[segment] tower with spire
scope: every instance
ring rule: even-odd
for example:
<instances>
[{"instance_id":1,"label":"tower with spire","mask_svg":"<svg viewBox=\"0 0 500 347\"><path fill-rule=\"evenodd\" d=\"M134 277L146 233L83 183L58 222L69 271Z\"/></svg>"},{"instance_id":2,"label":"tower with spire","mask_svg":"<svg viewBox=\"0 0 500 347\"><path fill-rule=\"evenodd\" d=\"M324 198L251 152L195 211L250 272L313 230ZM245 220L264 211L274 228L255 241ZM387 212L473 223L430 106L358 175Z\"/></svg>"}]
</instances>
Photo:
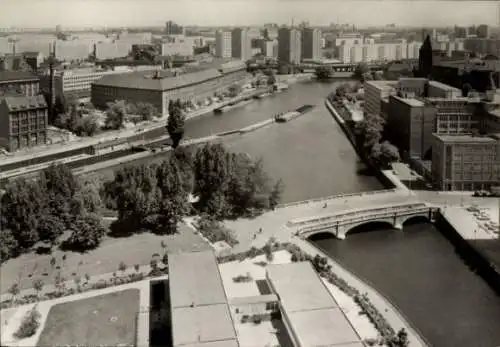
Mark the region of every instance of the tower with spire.
<instances>
[{"instance_id":1,"label":"tower with spire","mask_svg":"<svg viewBox=\"0 0 500 347\"><path fill-rule=\"evenodd\" d=\"M418 71L419 77L428 78L430 77L432 69L433 61L432 45L430 35L427 35L419 51L419 66Z\"/></svg>"}]
</instances>

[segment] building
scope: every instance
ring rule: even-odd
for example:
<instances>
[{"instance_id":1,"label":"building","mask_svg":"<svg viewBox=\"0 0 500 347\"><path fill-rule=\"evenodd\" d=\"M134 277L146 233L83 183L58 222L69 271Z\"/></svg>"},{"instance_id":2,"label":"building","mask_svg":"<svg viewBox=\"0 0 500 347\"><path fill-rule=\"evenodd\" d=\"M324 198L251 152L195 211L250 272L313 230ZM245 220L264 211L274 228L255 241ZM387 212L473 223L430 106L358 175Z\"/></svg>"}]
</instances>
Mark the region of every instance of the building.
<instances>
[{"instance_id":1,"label":"building","mask_svg":"<svg viewBox=\"0 0 500 347\"><path fill-rule=\"evenodd\" d=\"M57 40L54 44L54 56L57 60L64 61L85 60L89 58L89 56L93 54L94 48L91 44L83 42L77 40L73 41L69 41Z\"/></svg>"},{"instance_id":2,"label":"building","mask_svg":"<svg viewBox=\"0 0 500 347\"><path fill-rule=\"evenodd\" d=\"M428 96L437 98L450 99L458 98L462 97L462 91L459 89L445 84L437 81L428 81Z\"/></svg>"},{"instance_id":3,"label":"building","mask_svg":"<svg viewBox=\"0 0 500 347\"><path fill-rule=\"evenodd\" d=\"M238 342L217 262L215 256L212 251L201 251L188 253L172 253L168 255L170 310L171 314L171 322L172 346L204 346L239 347Z\"/></svg>"},{"instance_id":4,"label":"building","mask_svg":"<svg viewBox=\"0 0 500 347\"><path fill-rule=\"evenodd\" d=\"M247 77L246 64L240 60L221 65L219 69L213 68L195 72L187 73L175 76L171 73L163 71L149 72L137 72L121 74L109 74L94 82L91 89L92 102L96 107L105 108L108 102L112 102L116 100L124 100L130 103L147 102L155 106L164 115L168 114L168 101L179 99L196 103L205 102L215 94L225 91L229 85L240 82Z\"/></svg>"},{"instance_id":5,"label":"building","mask_svg":"<svg viewBox=\"0 0 500 347\"><path fill-rule=\"evenodd\" d=\"M215 44L215 56L221 58L231 58L232 56L232 37L231 32L227 31L217 31L216 35Z\"/></svg>"},{"instance_id":6,"label":"building","mask_svg":"<svg viewBox=\"0 0 500 347\"><path fill-rule=\"evenodd\" d=\"M473 38L466 38L464 41L464 49L473 52L482 56L490 54L500 58L500 39L472 37Z\"/></svg>"},{"instance_id":7,"label":"building","mask_svg":"<svg viewBox=\"0 0 500 347\"><path fill-rule=\"evenodd\" d=\"M40 79L36 76L29 72L17 71L0 71L0 97L4 96L13 95L23 95L27 97L35 96L39 94Z\"/></svg>"},{"instance_id":8,"label":"building","mask_svg":"<svg viewBox=\"0 0 500 347\"><path fill-rule=\"evenodd\" d=\"M432 151L432 176L433 182L438 189L446 191L459 190L467 191L482 190L489 190L493 187L499 185L500 179L500 146L499 135L480 136L468 135L436 135Z\"/></svg>"},{"instance_id":9,"label":"building","mask_svg":"<svg viewBox=\"0 0 500 347\"><path fill-rule=\"evenodd\" d=\"M27 64L28 64L33 71L37 71L40 67L40 66L45 59L45 56L40 52L23 52L22 55Z\"/></svg>"},{"instance_id":10,"label":"building","mask_svg":"<svg viewBox=\"0 0 500 347\"><path fill-rule=\"evenodd\" d=\"M321 40L321 30L314 28L306 28L308 27L302 29L302 34L301 32L302 40L302 59L322 59Z\"/></svg>"},{"instance_id":11,"label":"building","mask_svg":"<svg viewBox=\"0 0 500 347\"><path fill-rule=\"evenodd\" d=\"M338 47L346 45L348 46L352 46L360 44L364 43L363 42L363 37L361 34L357 33L353 33L349 34L350 33L344 33L335 38L335 47Z\"/></svg>"},{"instance_id":12,"label":"building","mask_svg":"<svg viewBox=\"0 0 500 347\"><path fill-rule=\"evenodd\" d=\"M78 99L91 97L91 84L104 76L122 74L135 70L127 69L119 69L111 70L92 68L63 69L54 71L53 92L54 98L74 98ZM40 76L40 83L43 90L47 92L49 91L50 79L49 71L48 71ZM156 70L159 68L155 66L149 66L149 70Z\"/></svg>"},{"instance_id":13,"label":"building","mask_svg":"<svg viewBox=\"0 0 500 347\"><path fill-rule=\"evenodd\" d=\"M13 54L15 50L15 43L10 41L12 40L6 37L0 37L0 55L7 54Z\"/></svg>"},{"instance_id":14,"label":"building","mask_svg":"<svg viewBox=\"0 0 500 347\"><path fill-rule=\"evenodd\" d=\"M397 82L393 81L366 81L364 84L364 93L365 97L364 108L364 112L368 114L372 114L381 115L381 100L388 98L392 94L396 92Z\"/></svg>"},{"instance_id":15,"label":"building","mask_svg":"<svg viewBox=\"0 0 500 347\"><path fill-rule=\"evenodd\" d=\"M176 42L162 43L161 46L161 56L172 56L174 55L190 57L194 55L194 45L188 41L184 42Z\"/></svg>"},{"instance_id":16,"label":"building","mask_svg":"<svg viewBox=\"0 0 500 347\"><path fill-rule=\"evenodd\" d=\"M482 24L484 25L479 25L476 29L476 33L477 37L482 38L489 38L490 36L490 29L488 25L486 25Z\"/></svg>"},{"instance_id":17,"label":"building","mask_svg":"<svg viewBox=\"0 0 500 347\"><path fill-rule=\"evenodd\" d=\"M271 41L276 40L278 37L278 28L272 27L270 28L268 28L264 29L264 38Z\"/></svg>"},{"instance_id":18,"label":"building","mask_svg":"<svg viewBox=\"0 0 500 347\"><path fill-rule=\"evenodd\" d=\"M184 35L184 28L181 26L172 21L167 21L165 27L165 31L166 35Z\"/></svg>"},{"instance_id":19,"label":"building","mask_svg":"<svg viewBox=\"0 0 500 347\"><path fill-rule=\"evenodd\" d=\"M249 34L248 29L244 28L236 28L232 30L231 37L231 47L232 57L237 59L246 61L252 57L252 39Z\"/></svg>"},{"instance_id":20,"label":"building","mask_svg":"<svg viewBox=\"0 0 500 347\"><path fill-rule=\"evenodd\" d=\"M95 59L100 60L123 58L128 56L132 50L132 44L124 42L99 42L94 45L94 53Z\"/></svg>"},{"instance_id":21,"label":"building","mask_svg":"<svg viewBox=\"0 0 500 347\"><path fill-rule=\"evenodd\" d=\"M302 58L301 45L302 47L301 38L301 33L298 29L285 27L281 27L278 32L278 58L279 62L291 64L299 64Z\"/></svg>"},{"instance_id":22,"label":"building","mask_svg":"<svg viewBox=\"0 0 500 347\"><path fill-rule=\"evenodd\" d=\"M397 85L397 89L398 93L404 97L410 96L411 97L421 97L428 96L428 80L425 78L420 78L402 77L398 79Z\"/></svg>"},{"instance_id":23,"label":"building","mask_svg":"<svg viewBox=\"0 0 500 347\"><path fill-rule=\"evenodd\" d=\"M11 152L15 151L19 149L41 145L47 143L48 108L44 98L42 95L29 96L19 95L17 96L4 96L0 102L0 146Z\"/></svg>"},{"instance_id":24,"label":"building","mask_svg":"<svg viewBox=\"0 0 500 347\"><path fill-rule=\"evenodd\" d=\"M463 27L461 27L455 26L454 30L454 34L455 38L466 38L467 34L467 28Z\"/></svg>"},{"instance_id":25,"label":"building","mask_svg":"<svg viewBox=\"0 0 500 347\"><path fill-rule=\"evenodd\" d=\"M279 305L283 322L288 331L293 347L299 347L343 346L362 347L363 344L341 309L324 284L310 262L300 262L291 264L271 265L266 266L266 277L271 291L277 295L280 301Z\"/></svg>"},{"instance_id":26,"label":"building","mask_svg":"<svg viewBox=\"0 0 500 347\"><path fill-rule=\"evenodd\" d=\"M278 41L276 40L270 41L264 39L260 41L261 45L261 52L265 57L270 58L277 58L278 56Z\"/></svg>"}]
</instances>

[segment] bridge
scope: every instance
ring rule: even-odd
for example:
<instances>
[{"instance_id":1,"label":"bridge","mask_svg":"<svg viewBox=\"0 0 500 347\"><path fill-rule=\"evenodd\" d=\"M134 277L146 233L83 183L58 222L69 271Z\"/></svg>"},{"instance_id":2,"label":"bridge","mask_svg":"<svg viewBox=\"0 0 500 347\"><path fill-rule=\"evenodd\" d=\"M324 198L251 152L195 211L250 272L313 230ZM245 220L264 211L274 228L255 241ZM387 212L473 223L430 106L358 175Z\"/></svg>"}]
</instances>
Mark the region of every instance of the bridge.
<instances>
[{"instance_id":1,"label":"bridge","mask_svg":"<svg viewBox=\"0 0 500 347\"><path fill-rule=\"evenodd\" d=\"M329 233L340 239L344 239L349 232L356 227L373 222L378 222L385 223L398 230L402 230L404 223L415 218L424 218L433 223L438 208L429 206L427 204L419 202L413 203L402 203L376 207L377 208L358 209L322 216L304 219L298 219L290 221L286 224L290 228L297 228L296 235L300 237L307 238L320 233Z\"/></svg>"}]
</instances>

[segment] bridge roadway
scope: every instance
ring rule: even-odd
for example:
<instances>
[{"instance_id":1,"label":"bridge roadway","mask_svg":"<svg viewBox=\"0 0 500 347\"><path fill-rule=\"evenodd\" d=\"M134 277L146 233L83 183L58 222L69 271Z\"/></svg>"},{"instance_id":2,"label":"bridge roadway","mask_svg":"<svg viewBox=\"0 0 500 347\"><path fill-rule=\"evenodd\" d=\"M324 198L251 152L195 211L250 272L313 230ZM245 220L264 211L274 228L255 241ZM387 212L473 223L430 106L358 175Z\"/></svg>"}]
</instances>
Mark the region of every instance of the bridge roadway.
<instances>
[{"instance_id":1,"label":"bridge roadway","mask_svg":"<svg viewBox=\"0 0 500 347\"><path fill-rule=\"evenodd\" d=\"M251 245L258 247L264 245L272 235L282 242L290 242L296 233L300 230L300 226L290 224L294 222L326 218L330 218L340 214L349 214L355 211L372 210L375 208L388 207L396 205L415 204L421 204L421 201L416 196L409 194L407 190L401 189L393 189L352 194L344 194L301 202L293 203L280 206L274 211L269 212L253 219L249 219L230 221L225 222L227 226L238 233L238 237L240 244L235 247L234 252L242 251L246 249ZM263 233L257 233L261 227ZM427 211L430 209L426 207Z\"/></svg>"}]
</instances>

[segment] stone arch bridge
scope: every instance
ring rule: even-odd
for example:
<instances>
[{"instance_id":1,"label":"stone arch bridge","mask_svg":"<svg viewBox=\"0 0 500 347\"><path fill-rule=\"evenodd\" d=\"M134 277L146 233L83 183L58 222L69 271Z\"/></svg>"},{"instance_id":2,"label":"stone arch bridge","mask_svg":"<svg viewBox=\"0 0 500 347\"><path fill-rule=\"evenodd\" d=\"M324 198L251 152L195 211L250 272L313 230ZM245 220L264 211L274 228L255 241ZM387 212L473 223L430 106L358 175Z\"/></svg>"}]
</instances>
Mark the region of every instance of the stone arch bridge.
<instances>
[{"instance_id":1,"label":"stone arch bridge","mask_svg":"<svg viewBox=\"0 0 500 347\"><path fill-rule=\"evenodd\" d=\"M436 213L439 209L435 207L431 207L423 203L406 203L404 204L395 204L366 209L359 209L341 212L331 215L291 221L287 225L291 228L296 228L296 235L303 238L307 238L319 233L330 233L339 239L345 239L346 235L354 228L366 224L374 222L381 222L389 224L395 229L401 230L404 223L411 219L418 218L424 218L434 223Z\"/></svg>"}]
</instances>

